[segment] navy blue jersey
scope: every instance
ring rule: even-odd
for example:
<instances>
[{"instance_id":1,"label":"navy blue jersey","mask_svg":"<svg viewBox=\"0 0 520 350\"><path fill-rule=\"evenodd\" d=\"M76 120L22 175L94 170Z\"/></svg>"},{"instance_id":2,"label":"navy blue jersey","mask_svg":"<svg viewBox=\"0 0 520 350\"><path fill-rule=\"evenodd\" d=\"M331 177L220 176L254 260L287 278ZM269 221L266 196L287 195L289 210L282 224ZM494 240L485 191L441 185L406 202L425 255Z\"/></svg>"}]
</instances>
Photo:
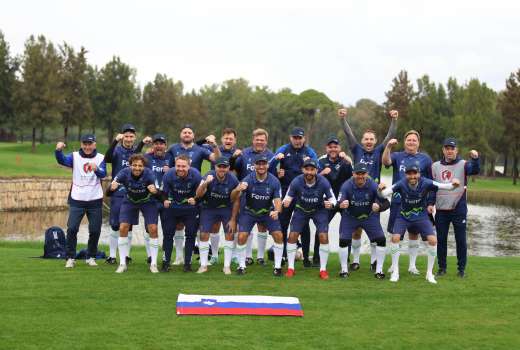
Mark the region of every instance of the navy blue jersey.
<instances>
[{"instance_id":1,"label":"navy blue jersey","mask_svg":"<svg viewBox=\"0 0 520 350\"><path fill-rule=\"evenodd\" d=\"M304 158L308 157L312 159L318 164L317 153L310 147L305 145L299 149L294 148L291 143L281 146L275 153L275 155L270 161L270 171L276 170L276 168L280 163L280 168L285 170L285 174L280 180L282 188L286 189L294 178L302 174L302 169ZM284 154L284 159L279 160L274 157L280 153Z\"/></svg>"},{"instance_id":2,"label":"navy blue jersey","mask_svg":"<svg viewBox=\"0 0 520 350\"><path fill-rule=\"evenodd\" d=\"M405 220L414 221L421 219L428 216L427 210L426 209L428 205L428 194L431 192L436 192L438 188L431 179L420 177L416 187L412 189L405 178L392 185L392 192L400 194L401 204L400 214Z\"/></svg>"},{"instance_id":3,"label":"navy blue jersey","mask_svg":"<svg viewBox=\"0 0 520 350\"><path fill-rule=\"evenodd\" d=\"M136 150L137 146L130 148L126 148L121 145L117 145L114 149L111 156L107 162L112 164L112 179L123 169L129 167L128 161L131 155L136 153L140 153Z\"/></svg>"},{"instance_id":4,"label":"navy blue jersey","mask_svg":"<svg viewBox=\"0 0 520 350\"><path fill-rule=\"evenodd\" d=\"M234 167L237 173L237 177L241 180L245 178L248 174L254 173L255 169L254 167L255 163L255 158L259 155L265 155L269 159L273 158L273 154L268 148L262 152L255 152L252 147L248 147L242 151L241 155L237 158L235 162ZM275 174L276 172L270 172Z\"/></svg>"},{"instance_id":5,"label":"navy blue jersey","mask_svg":"<svg viewBox=\"0 0 520 350\"><path fill-rule=\"evenodd\" d=\"M357 143L351 148L351 152L353 156L354 164L361 163L365 164L367 167L369 176L376 182L379 184L382 165L382 156L385 146L382 144L380 144L371 151L367 151L363 148L361 144Z\"/></svg>"},{"instance_id":6,"label":"navy blue jersey","mask_svg":"<svg viewBox=\"0 0 520 350\"><path fill-rule=\"evenodd\" d=\"M130 202L135 203L144 203L148 202L152 199L152 195L147 188L150 185L155 183L155 178L151 169L145 168L142 174L137 178L133 175L130 168L124 168L117 174L114 180L124 186L126 190L126 197Z\"/></svg>"},{"instance_id":7,"label":"navy blue jersey","mask_svg":"<svg viewBox=\"0 0 520 350\"><path fill-rule=\"evenodd\" d=\"M241 211L244 210L252 215L259 216L268 214L273 209L273 199L281 199L281 186L279 180L273 175L269 173L266 179L262 181L258 180L255 171L246 176L242 181L247 183L248 185L247 189L242 193L241 200Z\"/></svg>"},{"instance_id":8,"label":"navy blue jersey","mask_svg":"<svg viewBox=\"0 0 520 350\"><path fill-rule=\"evenodd\" d=\"M167 152L170 158L169 167L173 168L175 164L175 158L183 154L188 156L191 160L191 168L196 168L200 173L203 160L209 160L212 153L210 150L204 147L194 144L189 148L184 148L181 143L176 143L169 148Z\"/></svg>"},{"instance_id":9,"label":"navy blue jersey","mask_svg":"<svg viewBox=\"0 0 520 350\"><path fill-rule=\"evenodd\" d=\"M163 177L163 191L171 202L170 208L183 209L195 207L187 203L189 198L194 198L196 194L196 190L202 179L200 172L194 168L190 168L186 177L181 178L177 176L175 168L171 168Z\"/></svg>"},{"instance_id":10,"label":"navy blue jersey","mask_svg":"<svg viewBox=\"0 0 520 350\"><path fill-rule=\"evenodd\" d=\"M229 150L225 149L223 145L220 145L219 148L221 155L221 157L224 157L230 159L234 153L237 149L236 147L233 147L230 149ZM206 144L205 143L202 147L206 148L207 149L211 151L209 152L213 152L213 151L210 145ZM215 166L214 162L211 162L211 170L215 170Z\"/></svg>"},{"instance_id":11,"label":"navy blue jersey","mask_svg":"<svg viewBox=\"0 0 520 350\"><path fill-rule=\"evenodd\" d=\"M349 200L349 207L343 211L353 217L360 220L368 218L372 211L372 204L377 202L378 203L383 200L378 193L378 184L373 180L369 178L363 186L359 187L356 185L354 179L351 179L345 182L341 187L340 194L338 200L339 205L345 200Z\"/></svg>"},{"instance_id":12,"label":"navy blue jersey","mask_svg":"<svg viewBox=\"0 0 520 350\"><path fill-rule=\"evenodd\" d=\"M295 203L295 208L307 214L315 212L317 210L324 208L324 200L330 200L335 203L335 197L330 184L326 178L318 174L316 177L316 181L310 186L305 182L304 175L297 176L291 183L287 192L287 196L291 197Z\"/></svg>"},{"instance_id":13,"label":"navy blue jersey","mask_svg":"<svg viewBox=\"0 0 520 350\"><path fill-rule=\"evenodd\" d=\"M339 193L341 187L344 182L352 177L352 165L343 159L339 157L334 161L330 159L326 154L319 159L319 166L321 170L327 168L327 167L331 169L331 172L324 176L329 182L333 190L335 196L338 197Z\"/></svg>"},{"instance_id":14,"label":"navy blue jersey","mask_svg":"<svg viewBox=\"0 0 520 350\"><path fill-rule=\"evenodd\" d=\"M145 157L147 160L147 167L153 171L155 178L155 185L158 189L162 188L162 184L164 173L163 166L168 166L169 162L169 157L167 153L162 157L157 156L153 154L146 153Z\"/></svg>"},{"instance_id":15,"label":"navy blue jersey","mask_svg":"<svg viewBox=\"0 0 520 350\"><path fill-rule=\"evenodd\" d=\"M211 183L208 184L206 192L202 199L201 204L203 208L228 208L232 206L232 203L230 197L232 191L238 186L239 182L235 175L229 172L226 175L223 181L219 181L214 170L210 170L204 177L203 180L205 180L208 175L212 175L213 179Z\"/></svg>"},{"instance_id":16,"label":"navy blue jersey","mask_svg":"<svg viewBox=\"0 0 520 350\"><path fill-rule=\"evenodd\" d=\"M420 172L421 176L432 180L432 174L431 170L432 164L432 160L427 154L419 152L415 154L412 154L403 151L399 152L395 152L391 153L391 157L393 170L392 185L403 179L406 179L405 168L405 164L410 164L414 162L418 165ZM392 198L392 202L399 203L400 201L400 194L395 192ZM429 202L433 204L436 201L434 196L429 196Z\"/></svg>"}]
</instances>

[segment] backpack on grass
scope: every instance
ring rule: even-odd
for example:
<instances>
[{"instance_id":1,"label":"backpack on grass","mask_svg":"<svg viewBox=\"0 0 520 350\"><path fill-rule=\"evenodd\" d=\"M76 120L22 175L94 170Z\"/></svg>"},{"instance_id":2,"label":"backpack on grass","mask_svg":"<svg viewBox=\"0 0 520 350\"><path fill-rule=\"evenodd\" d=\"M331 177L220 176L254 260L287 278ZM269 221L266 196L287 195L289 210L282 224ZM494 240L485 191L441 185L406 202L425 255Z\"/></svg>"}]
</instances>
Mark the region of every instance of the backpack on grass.
<instances>
[{"instance_id":1,"label":"backpack on grass","mask_svg":"<svg viewBox=\"0 0 520 350\"><path fill-rule=\"evenodd\" d=\"M64 259L66 256L66 239L64 231L60 227L56 226L53 226L48 228L45 232L44 245L44 253L43 258L56 259Z\"/></svg>"}]
</instances>

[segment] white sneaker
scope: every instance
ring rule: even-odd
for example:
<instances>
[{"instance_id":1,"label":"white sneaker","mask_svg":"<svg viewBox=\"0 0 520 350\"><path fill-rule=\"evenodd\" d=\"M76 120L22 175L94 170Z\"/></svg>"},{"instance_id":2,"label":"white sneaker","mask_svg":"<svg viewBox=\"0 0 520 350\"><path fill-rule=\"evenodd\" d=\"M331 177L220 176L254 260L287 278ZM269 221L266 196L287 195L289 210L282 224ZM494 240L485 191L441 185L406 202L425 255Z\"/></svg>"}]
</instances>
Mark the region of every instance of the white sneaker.
<instances>
[{"instance_id":1,"label":"white sneaker","mask_svg":"<svg viewBox=\"0 0 520 350\"><path fill-rule=\"evenodd\" d=\"M174 261L173 265L180 266L180 265L184 265L184 258L182 257L176 257L175 261Z\"/></svg>"},{"instance_id":2,"label":"white sneaker","mask_svg":"<svg viewBox=\"0 0 520 350\"><path fill-rule=\"evenodd\" d=\"M433 284L437 284L437 280L436 282L434 275L431 273L427 273L426 275L426 279L428 282Z\"/></svg>"},{"instance_id":3,"label":"white sneaker","mask_svg":"<svg viewBox=\"0 0 520 350\"><path fill-rule=\"evenodd\" d=\"M388 270L387 272L391 274L392 272L393 274L393 268L394 270L393 265L391 265Z\"/></svg>"},{"instance_id":4,"label":"white sneaker","mask_svg":"<svg viewBox=\"0 0 520 350\"><path fill-rule=\"evenodd\" d=\"M159 271L156 264L150 264L150 267L149 268L151 273L159 273Z\"/></svg>"},{"instance_id":5,"label":"white sneaker","mask_svg":"<svg viewBox=\"0 0 520 350\"><path fill-rule=\"evenodd\" d=\"M87 265L92 267L96 267L99 265L96 262L95 258L90 258L85 261Z\"/></svg>"},{"instance_id":6,"label":"white sneaker","mask_svg":"<svg viewBox=\"0 0 520 350\"><path fill-rule=\"evenodd\" d=\"M398 282L399 278L399 272L397 271L393 271L395 272L392 272L390 280L392 282Z\"/></svg>"},{"instance_id":7,"label":"white sneaker","mask_svg":"<svg viewBox=\"0 0 520 350\"><path fill-rule=\"evenodd\" d=\"M207 266L200 266L198 270L197 271L198 274L206 273L208 270Z\"/></svg>"},{"instance_id":8,"label":"white sneaker","mask_svg":"<svg viewBox=\"0 0 520 350\"><path fill-rule=\"evenodd\" d=\"M231 275L232 273L230 267L224 267L222 271L223 271L225 275Z\"/></svg>"},{"instance_id":9,"label":"white sneaker","mask_svg":"<svg viewBox=\"0 0 520 350\"><path fill-rule=\"evenodd\" d=\"M420 271L414 266L413 267L409 267L408 272L413 275L420 275Z\"/></svg>"},{"instance_id":10,"label":"white sneaker","mask_svg":"<svg viewBox=\"0 0 520 350\"><path fill-rule=\"evenodd\" d=\"M67 259L66 263L65 268L74 268L75 266L75 259L70 258L68 259Z\"/></svg>"},{"instance_id":11,"label":"white sneaker","mask_svg":"<svg viewBox=\"0 0 520 350\"><path fill-rule=\"evenodd\" d=\"M122 265L119 265L116 271L116 273L123 273L127 271L127 267L126 263L125 265L120 264Z\"/></svg>"}]
</instances>

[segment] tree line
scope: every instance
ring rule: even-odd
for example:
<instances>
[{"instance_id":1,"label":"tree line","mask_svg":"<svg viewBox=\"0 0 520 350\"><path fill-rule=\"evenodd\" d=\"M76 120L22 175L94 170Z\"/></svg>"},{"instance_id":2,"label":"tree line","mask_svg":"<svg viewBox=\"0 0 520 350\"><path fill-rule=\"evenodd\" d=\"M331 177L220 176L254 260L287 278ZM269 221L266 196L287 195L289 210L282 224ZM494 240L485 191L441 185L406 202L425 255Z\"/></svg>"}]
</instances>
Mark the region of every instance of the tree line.
<instances>
[{"instance_id":1,"label":"tree line","mask_svg":"<svg viewBox=\"0 0 520 350\"><path fill-rule=\"evenodd\" d=\"M123 123L132 122L146 135L161 131L175 140L182 125L191 123L199 136L220 132L223 127L231 127L237 130L239 144L246 145L254 128L263 127L270 132L270 143L273 148L287 142L290 129L296 125L305 127L310 144L321 152L326 138L332 134L344 138L336 112L343 105L330 99L325 93L312 89L297 94L287 87L276 92L265 86L254 86L242 78L225 81L219 84L207 85L197 90L186 91L182 82L158 73L154 80L141 87L136 82L136 70L116 56L102 67L92 66L87 59L88 51L83 47L77 50L67 43L56 45L42 35L29 37L25 43L24 52L18 56L13 56L3 34L0 30L0 138L12 140L31 139L34 149L38 140L43 142L47 131L62 130L60 140L75 140L84 131L103 133L111 141ZM518 160L520 153L520 69L507 77L504 90L496 92L477 78L461 83L451 77L446 84L433 82L427 74L412 82L404 69L393 79L383 104L367 99L361 99L352 106L347 106L349 121L358 139L367 128L375 130L380 139L384 138L389 124L388 111L395 108L399 111L398 138L407 130L414 129L421 133L421 148L435 159L439 158L443 139L448 136L457 136L463 153L472 148L479 150L482 156L483 173L494 176L497 162L503 163L506 175L513 175L515 184L518 176ZM77 134L71 135L73 127Z\"/></svg>"}]
</instances>

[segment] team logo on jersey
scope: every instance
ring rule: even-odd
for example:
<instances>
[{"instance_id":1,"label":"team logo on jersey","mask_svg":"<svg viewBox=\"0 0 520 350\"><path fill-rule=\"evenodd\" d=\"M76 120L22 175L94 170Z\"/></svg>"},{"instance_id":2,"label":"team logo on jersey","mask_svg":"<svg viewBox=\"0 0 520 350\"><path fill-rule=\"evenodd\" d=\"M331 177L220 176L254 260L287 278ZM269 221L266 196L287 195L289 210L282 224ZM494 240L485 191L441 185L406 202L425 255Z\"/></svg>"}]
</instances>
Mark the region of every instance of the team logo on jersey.
<instances>
[{"instance_id":1,"label":"team logo on jersey","mask_svg":"<svg viewBox=\"0 0 520 350\"><path fill-rule=\"evenodd\" d=\"M443 181L447 181L451 180L453 174L452 173L450 170L443 170L441 173L441 178Z\"/></svg>"},{"instance_id":2,"label":"team logo on jersey","mask_svg":"<svg viewBox=\"0 0 520 350\"><path fill-rule=\"evenodd\" d=\"M85 173L93 172L92 171L92 167L90 163L87 163L83 164L83 169Z\"/></svg>"}]
</instances>

